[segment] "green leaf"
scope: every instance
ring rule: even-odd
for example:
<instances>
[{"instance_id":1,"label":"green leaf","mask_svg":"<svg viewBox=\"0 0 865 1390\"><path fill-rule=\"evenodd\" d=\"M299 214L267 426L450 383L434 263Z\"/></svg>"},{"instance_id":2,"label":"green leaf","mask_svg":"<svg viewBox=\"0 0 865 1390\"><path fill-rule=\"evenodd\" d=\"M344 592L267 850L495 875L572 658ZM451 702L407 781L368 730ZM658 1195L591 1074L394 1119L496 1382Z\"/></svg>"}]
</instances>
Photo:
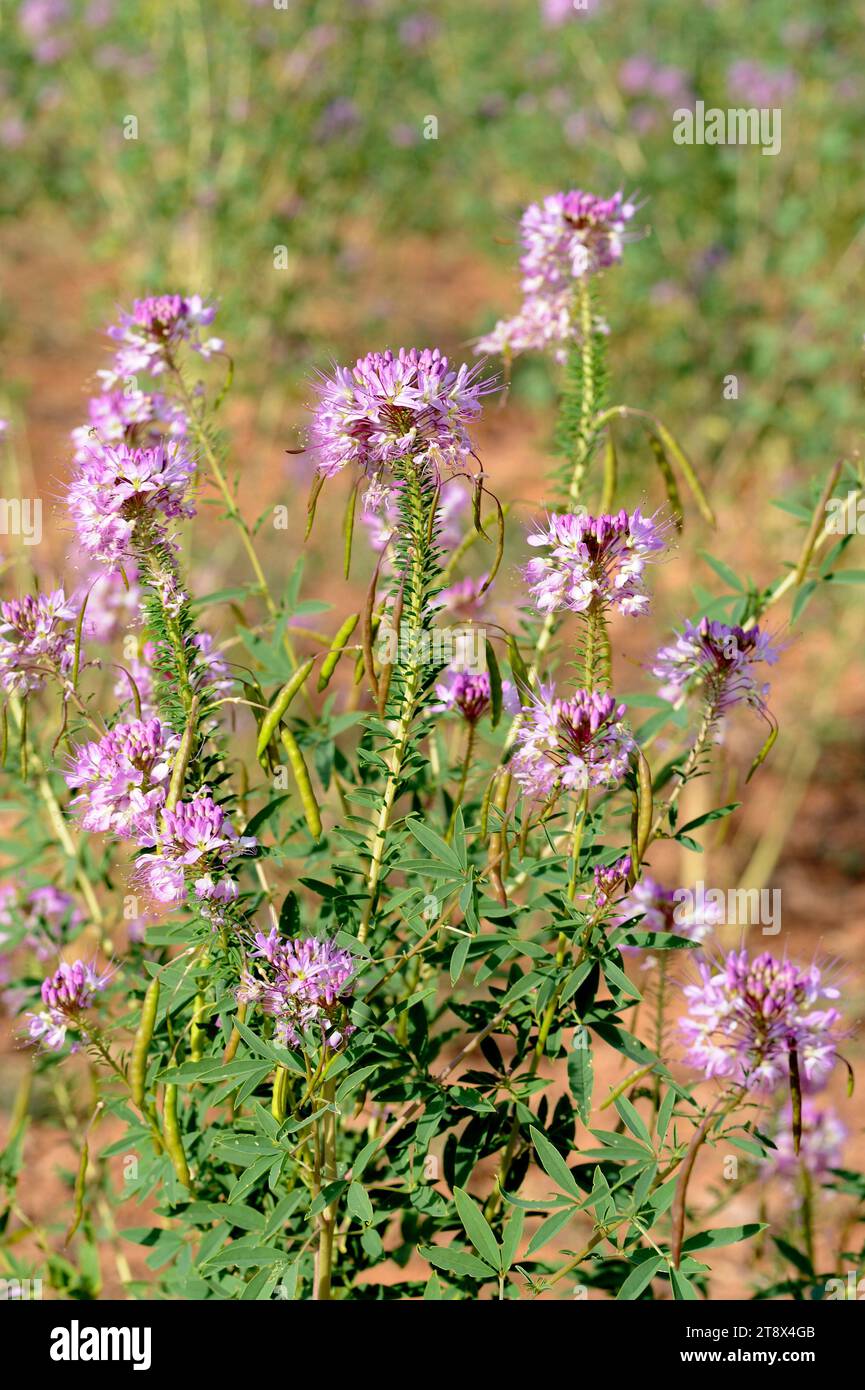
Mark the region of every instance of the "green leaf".
<instances>
[{"instance_id":1,"label":"green leaf","mask_svg":"<svg viewBox=\"0 0 865 1390\"><path fill-rule=\"evenodd\" d=\"M699 552L704 561L714 570L717 575L737 593L742 594L746 591L739 578L732 569L722 561L714 557L705 550Z\"/></svg>"},{"instance_id":2,"label":"green leaf","mask_svg":"<svg viewBox=\"0 0 865 1390\"><path fill-rule=\"evenodd\" d=\"M679 835L689 832L709 822L723 818L731 814L741 806L742 802L734 802L699 816L680 828Z\"/></svg>"},{"instance_id":3,"label":"green leaf","mask_svg":"<svg viewBox=\"0 0 865 1390\"><path fill-rule=\"evenodd\" d=\"M841 584L860 585L865 584L865 570L861 569L847 569L849 570L838 571L826 576L827 580L837 584Z\"/></svg>"},{"instance_id":4,"label":"green leaf","mask_svg":"<svg viewBox=\"0 0 865 1390\"><path fill-rule=\"evenodd\" d=\"M635 1300L648 1285L657 1272L667 1264L664 1258L652 1252L646 1252L645 1257L635 1265L621 1286L616 1296L617 1300Z\"/></svg>"},{"instance_id":5,"label":"green leaf","mask_svg":"<svg viewBox=\"0 0 865 1390\"><path fill-rule=\"evenodd\" d=\"M516 1256L523 1230L525 1213L520 1209L515 1209L510 1220L504 1228L502 1242L502 1265L505 1270L509 1269L512 1265Z\"/></svg>"},{"instance_id":6,"label":"green leaf","mask_svg":"<svg viewBox=\"0 0 865 1390\"><path fill-rule=\"evenodd\" d=\"M578 1038L586 1045L580 1046L573 1046L568 1055L567 1066L569 1085L578 1115L583 1124L587 1126L591 1111L594 1078L592 1053L588 1041L588 1034L586 1029L578 1029L575 1035L575 1043Z\"/></svg>"},{"instance_id":7,"label":"green leaf","mask_svg":"<svg viewBox=\"0 0 865 1390\"><path fill-rule=\"evenodd\" d=\"M274 798L258 811L247 823L243 831L244 835L253 835L275 815L281 805L291 800L291 796L287 794Z\"/></svg>"},{"instance_id":8,"label":"green leaf","mask_svg":"<svg viewBox=\"0 0 865 1390\"><path fill-rule=\"evenodd\" d=\"M548 1139L534 1127L530 1127L530 1132L541 1166L557 1187L579 1202L583 1195L579 1188L564 1159Z\"/></svg>"},{"instance_id":9,"label":"green leaf","mask_svg":"<svg viewBox=\"0 0 865 1390\"><path fill-rule=\"evenodd\" d=\"M503 1269L502 1253L497 1241L486 1219L480 1209L462 1188L454 1187L454 1197L459 1217L468 1236L475 1248L484 1260L500 1273Z\"/></svg>"},{"instance_id":10,"label":"green leaf","mask_svg":"<svg viewBox=\"0 0 865 1390\"><path fill-rule=\"evenodd\" d=\"M671 1087L666 1090L660 1105L656 1121L656 1131L660 1145L664 1142L676 1100L676 1091Z\"/></svg>"},{"instance_id":11,"label":"green leaf","mask_svg":"<svg viewBox=\"0 0 865 1390\"><path fill-rule=\"evenodd\" d=\"M628 1128L641 1140L651 1148L651 1136L645 1123L635 1107L625 1096L621 1096L615 1101L615 1106Z\"/></svg>"},{"instance_id":12,"label":"green leaf","mask_svg":"<svg viewBox=\"0 0 865 1390\"><path fill-rule=\"evenodd\" d=\"M368 1195L359 1182L351 1181L346 1196L346 1205L351 1214L366 1225L374 1221L374 1211Z\"/></svg>"},{"instance_id":13,"label":"green leaf","mask_svg":"<svg viewBox=\"0 0 865 1390\"><path fill-rule=\"evenodd\" d=\"M533 1235L526 1252L527 1257L533 1255L540 1249L561 1230L563 1226L571 1220L573 1215L573 1208L568 1206L553 1213L543 1221Z\"/></svg>"},{"instance_id":14,"label":"green leaf","mask_svg":"<svg viewBox=\"0 0 865 1390\"><path fill-rule=\"evenodd\" d=\"M405 822L406 827L412 835L430 854L434 859L456 872L461 873L462 869L458 856L447 842L422 822L409 816Z\"/></svg>"},{"instance_id":15,"label":"green leaf","mask_svg":"<svg viewBox=\"0 0 865 1390\"><path fill-rule=\"evenodd\" d=\"M483 1261L468 1253L450 1248L432 1246L418 1247L421 1256L434 1266L456 1274L479 1279L495 1278L495 1272Z\"/></svg>"},{"instance_id":16,"label":"green leaf","mask_svg":"<svg viewBox=\"0 0 865 1390\"><path fill-rule=\"evenodd\" d=\"M502 712L502 681L500 669L494 648L491 642L487 639L485 645L487 669L490 683L491 699L491 726L494 730L500 721Z\"/></svg>"},{"instance_id":17,"label":"green leaf","mask_svg":"<svg viewBox=\"0 0 865 1390\"><path fill-rule=\"evenodd\" d=\"M753 1237L766 1228L766 1223L748 1223L743 1225L717 1228L700 1233L689 1238L683 1243L682 1252L688 1252L702 1249L723 1247Z\"/></svg>"},{"instance_id":18,"label":"green leaf","mask_svg":"<svg viewBox=\"0 0 865 1390\"><path fill-rule=\"evenodd\" d=\"M591 1024L592 1030L606 1043L620 1053L643 1065L654 1064L661 1075L667 1075L667 1070L655 1054L626 1029L612 1023L599 1021Z\"/></svg>"},{"instance_id":19,"label":"green leaf","mask_svg":"<svg viewBox=\"0 0 865 1390\"><path fill-rule=\"evenodd\" d=\"M811 1279L814 1275L814 1269L811 1261L806 1253L802 1252L785 1240L773 1235L772 1239L781 1254L803 1274Z\"/></svg>"},{"instance_id":20,"label":"green leaf","mask_svg":"<svg viewBox=\"0 0 865 1390\"><path fill-rule=\"evenodd\" d=\"M698 1293L693 1284L679 1271L672 1268L670 1275L674 1298L678 1301L697 1301L699 1297Z\"/></svg>"}]
</instances>

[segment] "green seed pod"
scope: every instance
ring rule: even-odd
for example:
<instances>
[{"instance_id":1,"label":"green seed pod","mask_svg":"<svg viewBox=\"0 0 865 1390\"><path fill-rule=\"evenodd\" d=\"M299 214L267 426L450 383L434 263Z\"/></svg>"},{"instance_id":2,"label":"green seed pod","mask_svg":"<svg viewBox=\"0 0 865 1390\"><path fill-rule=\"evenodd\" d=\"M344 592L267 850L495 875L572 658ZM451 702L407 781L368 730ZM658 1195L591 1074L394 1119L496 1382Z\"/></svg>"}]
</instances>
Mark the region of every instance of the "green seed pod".
<instances>
[{"instance_id":1,"label":"green seed pod","mask_svg":"<svg viewBox=\"0 0 865 1390\"><path fill-rule=\"evenodd\" d=\"M199 698L196 694L192 699L188 713L187 725L182 737L180 746L173 765L170 782L164 809L170 811L174 809L181 798L185 779L197 733Z\"/></svg>"},{"instance_id":2,"label":"green seed pod","mask_svg":"<svg viewBox=\"0 0 865 1390\"><path fill-rule=\"evenodd\" d=\"M274 1075L271 1106L271 1112L274 1118L281 1124L286 1117L288 1086L288 1071L282 1066L276 1068Z\"/></svg>"},{"instance_id":3,"label":"green seed pod","mask_svg":"<svg viewBox=\"0 0 865 1390\"><path fill-rule=\"evenodd\" d=\"M637 749L637 791L638 803L636 827L636 850L637 858L632 871L637 875L649 841L653 818L653 790L651 769L646 758L641 749Z\"/></svg>"},{"instance_id":4,"label":"green seed pod","mask_svg":"<svg viewBox=\"0 0 865 1390\"><path fill-rule=\"evenodd\" d=\"M260 762L263 758L266 750L277 728L293 699L308 678L315 660L310 658L300 666L279 693L276 699L265 715L260 726L256 752Z\"/></svg>"},{"instance_id":5,"label":"green seed pod","mask_svg":"<svg viewBox=\"0 0 865 1390\"><path fill-rule=\"evenodd\" d=\"M190 1033L190 1055L193 1062L201 1061L204 1055L204 1051L207 1035L201 1024L201 1020L206 1008L206 996L200 992L195 995L193 1016Z\"/></svg>"},{"instance_id":6,"label":"green seed pod","mask_svg":"<svg viewBox=\"0 0 865 1390\"><path fill-rule=\"evenodd\" d=\"M349 616L339 630L334 638L333 642L323 662L319 676L317 686L318 692L322 692L326 688L341 657L345 646L353 632L359 620L359 614L355 613Z\"/></svg>"},{"instance_id":7,"label":"green seed pod","mask_svg":"<svg viewBox=\"0 0 865 1390\"><path fill-rule=\"evenodd\" d=\"M284 728L281 732L281 739L287 755L300 796L308 828L314 839L320 839L322 831L322 823L317 802L303 755L293 734Z\"/></svg>"},{"instance_id":8,"label":"green seed pod","mask_svg":"<svg viewBox=\"0 0 865 1390\"><path fill-rule=\"evenodd\" d=\"M129 1069L129 1082L133 1101L140 1110L144 1108L148 1055L153 1033L160 992L160 981L158 976L152 979L145 994L139 1026L135 1035Z\"/></svg>"},{"instance_id":9,"label":"green seed pod","mask_svg":"<svg viewBox=\"0 0 865 1390\"><path fill-rule=\"evenodd\" d=\"M82 1145L74 1189L73 1202L73 1216L64 1238L64 1245L68 1245L79 1226L84 1214L84 1200L86 1188L86 1177L89 1160L89 1147L86 1137Z\"/></svg>"},{"instance_id":10,"label":"green seed pod","mask_svg":"<svg viewBox=\"0 0 865 1390\"><path fill-rule=\"evenodd\" d=\"M163 1112L163 1124L166 1149L178 1180L191 1190L191 1181L180 1132L177 1110L177 1094L176 1085L166 1083L165 1090Z\"/></svg>"}]
</instances>

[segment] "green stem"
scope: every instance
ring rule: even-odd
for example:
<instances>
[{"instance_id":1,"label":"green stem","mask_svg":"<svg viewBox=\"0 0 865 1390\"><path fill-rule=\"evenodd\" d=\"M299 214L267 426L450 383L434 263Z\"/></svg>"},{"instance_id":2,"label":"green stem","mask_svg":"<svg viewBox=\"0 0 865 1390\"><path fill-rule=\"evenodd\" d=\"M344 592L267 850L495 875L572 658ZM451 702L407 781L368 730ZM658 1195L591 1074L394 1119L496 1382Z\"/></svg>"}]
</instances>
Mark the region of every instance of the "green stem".
<instances>
[{"instance_id":1,"label":"green stem","mask_svg":"<svg viewBox=\"0 0 865 1390\"><path fill-rule=\"evenodd\" d=\"M424 657L422 647L423 635L429 626L428 577L426 572L430 541L434 527L437 492L430 496L422 465L410 456L403 461L402 474L411 529L407 553L407 572L401 576L403 598L401 631L396 634L398 646L395 667L401 686L400 711L393 728L393 740L385 786L370 848L370 862L366 880L367 898L358 935L360 942L366 941L377 906L390 821L423 692ZM409 650L407 658L403 663L402 630L409 634Z\"/></svg>"},{"instance_id":2,"label":"green stem","mask_svg":"<svg viewBox=\"0 0 865 1390\"><path fill-rule=\"evenodd\" d=\"M319 1216L319 1241L316 1266L315 1300L330 1300L332 1296L331 1290L333 1266L333 1254L337 1204L335 1200ZM323 1156L320 1175L324 1186L334 1182L337 1176L336 1155L336 1114L332 1108L321 1123L321 1141ZM334 1102L335 1085L334 1081L326 1081L323 1090L324 1101L332 1107Z\"/></svg>"},{"instance_id":3,"label":"green stem","mask_svg":"<svg viewBox=\"0 0 865 1390\"><path fill-rule=\"evenodd\" d=\"M464 753L462 763L460 780L454 801L448 828L446 834L446 840L449 844L453 836L457 813L462 803L465 794L470 766L475 743L476 727L474 723L470 721L467 730Z\"/></svg>"}]
</instances>

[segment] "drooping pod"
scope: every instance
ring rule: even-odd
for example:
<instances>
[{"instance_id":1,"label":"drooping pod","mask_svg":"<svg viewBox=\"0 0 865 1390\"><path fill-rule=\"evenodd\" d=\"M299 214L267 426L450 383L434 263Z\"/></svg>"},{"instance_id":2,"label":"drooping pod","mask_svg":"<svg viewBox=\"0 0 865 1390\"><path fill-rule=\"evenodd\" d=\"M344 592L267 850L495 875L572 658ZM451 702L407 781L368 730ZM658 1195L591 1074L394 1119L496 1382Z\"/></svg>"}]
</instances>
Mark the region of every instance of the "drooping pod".
<instances>
[{"instance_id":1,"label":"drooping pod","mask_svg":"<svg viewBox=\"0 0 865 1390\"><path fill-rule=\"evenodd\" d=\"M180 1130L177 1109L177 1087L172 1084L166 1084L165 1089L163 1111L163 1124L166 1149L178 1180L191 1190L191 1181Z\"/></svg>"},{"instance_id":2,"label":"drooping pod","mask_svg":"<svg viewBox=\"0 0 865 1390\"><path fill-rule=\"evenodd\" d=\"M144 997L139 1025L135 1035L128 1073L130 1088L133 1101L140 1110L144 1108L148 1055L154 1029L160 991L160 981L157 975L151 980Z\"/></svg>"},{"instance_id":3,"label":"drooping pod","mask_svg":"<svg viewBox=\"0 0 865 1390\"><path fill-rule=\"evenodd\" d=\"M332 644L322 664L317 684L317 689L320 693L326 688L341 657L344 649L359 620L359 614L355 613L348 617L335 636Z\"/></svg>"},{"instance_id":4,"label":"drooping pod","mask_svg":"<svg viewBox=\"0 0 865 1390\"><path fill-rule=\"evenodd\" d=\"M287 729L282 729L281 740L285 749L300 796L308 828L314 839L320 839L322 831L322 825L320 813L308 770L300 748L293 734Z\"/></svg>"},{"instance_id":5,"label":"drooping pod","mask_svg":"<svg viewBox=\"0 0 865 1390\"><path fill-rule=\"evenodd\" d=\"M256 752L258 759L262 760L274 734L293 699L308 678L315 660L311 658L299 666L290 679L283 687L262 720L259 730Z\"/></svg>"}]
</instances>

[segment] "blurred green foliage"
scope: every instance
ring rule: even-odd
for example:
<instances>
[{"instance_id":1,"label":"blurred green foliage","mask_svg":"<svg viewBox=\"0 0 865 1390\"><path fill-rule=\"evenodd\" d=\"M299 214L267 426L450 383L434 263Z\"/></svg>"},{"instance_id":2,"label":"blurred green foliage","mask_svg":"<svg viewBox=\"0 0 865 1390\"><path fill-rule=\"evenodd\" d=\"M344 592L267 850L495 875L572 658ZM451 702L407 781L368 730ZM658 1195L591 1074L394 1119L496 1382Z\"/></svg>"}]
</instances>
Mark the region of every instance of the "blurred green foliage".
<instances>
[{"instance_id":1,"label":"blurred green foliage","mask_svg":"<svg viewBox=\"0 0 865 1390\"><path fill-rule=\"evenodd\" d=\"M736 447L742 459L775 429L802 473L841 445L858 414L863 255L860 142L865 46L857 7L847 1L792 10L786 0L679 1L591 0L585 12L554 0L444 0L431 7L404 0L235 0L123 3L106 0L25 0L1 30L5 76L0 87L0 140L6 155L0 202L6 216L24 216L48 202L86 231L96 253L123 263L129 299L147 289L196 288L220 296L222 332L245 345L247 384L283 368L298 383L315 361L389 341L395 319L425 341L431 296L451 299L453 348L517 307L518 218L525 203L567 185L634 192L644 205L635 222L647 231L605 288L611 326L619 338L620 397L668 401L705 452L722 452L732 428L723 380L737 376ZM783 115L781 152L768 158L755 146L684 146L673 143L673 110L694 97L716 106L778 105ZM551 398L547 367L531 361L518 365L513 386L530 404ZM471 267L482 276L489 263L489 294L464 292Z\"/></svg>"}]
</instances>

